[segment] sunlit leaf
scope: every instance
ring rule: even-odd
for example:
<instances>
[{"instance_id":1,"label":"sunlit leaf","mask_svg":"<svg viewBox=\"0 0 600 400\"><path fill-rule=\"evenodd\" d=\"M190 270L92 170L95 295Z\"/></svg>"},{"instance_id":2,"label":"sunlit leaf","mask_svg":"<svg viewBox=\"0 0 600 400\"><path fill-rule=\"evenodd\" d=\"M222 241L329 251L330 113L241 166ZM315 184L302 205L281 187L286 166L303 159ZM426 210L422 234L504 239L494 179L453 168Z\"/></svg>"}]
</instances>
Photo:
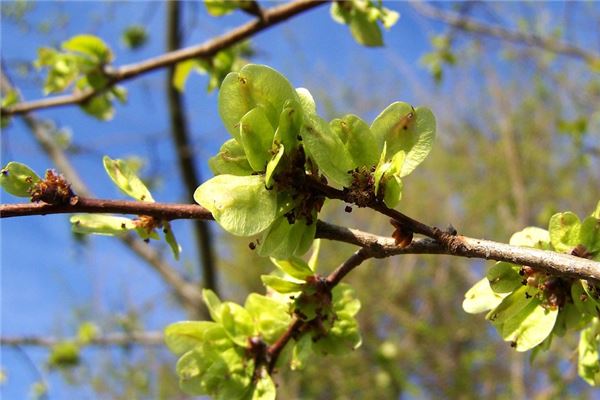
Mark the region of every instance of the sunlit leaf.
<instances>
[{"instance_id":1,"label":"sunlit leaf","mask_svg":"<svg viewBox=\"0 0 600 400\"><path fill-rule=\"evenodd\" d=\"M508 294L499 294L493 291L487 278L483 278L467 291L462 306L464 311L471 314L475 314L491 310L497 307Z\"/></svg>"},{"instance_id":2,"label":"sunlit leaf","mask_svg":"<svg viewBox=\"0 0 600 400\"><path fill-rule=\"evenodd\" d=\"M126 194L137 200L149 202L155 202L145 184L141 180L127 165L123 160L117 159L114 160L107 156L103 156L103 163L107 173L116 185Z\"/></svg>"},{"instance_id":3,"label":"sunlit leaf","mask_svg":"<svg viewBox=\"0 0 600 400\"><path fill-rule=\"evenodd\" d=\"M257 175L247 176L219 175L202 184L194 193L194 198L197 203L210 210L216 221L227 231L237 236L250 236L261 232L268 228L277 217L278 206L277 201L277 193L267 190L265 186L264 177Z\"/></svg>"},{"instance_id":4,"label":"sunlit leaf","mask_svg":"<svg viewBox=\"0 0 600 400\"><path fill-rule=\"evenodd\" d=\"M348 172L352 169L352 161L350 155L339 137L333 133L326 122L320 117L315 115L311 116L307 116L301 134L305 148L310 157L314 160L321 171L331 180L341 186L349 186L351 181L351 177Z\"/></svg>"},{"instance_id":5,"label":"sunlit leaf","mask_svg":"<svg viewBox=\"0 0 600 400\"><path fill-rule=\"evenodd\" d=\"M76 214L70 217L70 220L73 232L84 234L93 234L111 236L115 236L122 235L131 230L135 230L136 226L133 220L125 217L114 216L99 214Z\"/></svg>"},{"instance_id":6,"label":"sunlit leaf","mask_svg":"<svg viewBox=\"0 0 600 400\"><path fill-rule=\"evenodd\" d=\"M265 286L267 286L282 294L298 292L302 290L303 286L301 283L293 282L277 276L271 275L262 275L261 280Z\"/></svg>"},{"instance_id":7,"label":"sunlit leaf","mask_svg":"<svg viewBox=\"0 0 600 400\"><path fill-rule=\"evenodd\" d=\"M253 171L248 162L246 155L242 146L236 139L230 139L222 145L218 154L208 160L209 166L215 175L225 174L242 176L251 175Z\"/></svg>"},{"instance_id":8,"label":"sunlit leaf","mask_svg":"<svg viewBox=\"0 0 600 400\"><path fill-rule=\"evenodd\" d=\"M406 151L406 158L400 174L402 178L411 173L428 155L432 147L436 131L436 122L433 113L428 109L424 107L413 108L409 103L395 102L386 108L372 123L371 130L381 149L387 142L387 152L389 159L400 150Z\"/></svg>"},{"instance_id":9,"label":"sunlit leaf","mask_svg":"<svg viewBox=\"0 0 600 400\"><path fill-rule=\"evenodd\" d=\"M228 74L223 81L219 94L218 102L219 112L227 130L234 138L240 140L239 123L243 116L255 107L261 107L273 128L278 125L281 112L287 100L300 101L295 90L283 75L271 68L263 65L248 64L239 71Z\"/></svg>"},{"instance_id":10,"label":"sunlit leaf","mask_svg":"<svg viewBox=\"0 0 600 400\"><path fill-rule=\"evenodd\" d=\"M265 112L261 107L255 107L242 117L239 124L240 128L240 134L239 136L247 158L250 165L254 171L264 171L267 163L271 156L270 150L273 139L275 133L273 127L269 121Z\"/></svg>"}]
</instances>

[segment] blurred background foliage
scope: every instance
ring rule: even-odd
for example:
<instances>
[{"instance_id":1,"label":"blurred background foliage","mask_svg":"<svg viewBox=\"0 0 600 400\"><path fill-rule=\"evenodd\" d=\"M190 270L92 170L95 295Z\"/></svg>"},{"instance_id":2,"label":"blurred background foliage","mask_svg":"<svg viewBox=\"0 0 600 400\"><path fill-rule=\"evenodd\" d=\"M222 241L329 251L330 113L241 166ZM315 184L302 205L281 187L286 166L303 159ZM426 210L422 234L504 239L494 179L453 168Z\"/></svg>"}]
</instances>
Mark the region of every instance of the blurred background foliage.
<instances>
[{"instance_id":1,"label":"blurred background foliage","mask_svg":"<svg viewBox=\"0 0 600 400\"><path fill-rule=\"evenodd\" d=\"M403 17L420 28L432 45L418 50L422 66L412 65L403 58L403 48L385 47L378 65L360 57L365 48L352 47L354 79L350 82L325 64L313 65L311 53L300 54L281 71L311 90L328 118L351 112L371 119L393 99L405 100L402 93L411 93L410 102L431 106L438 120L438 139L428 160L406 181L400 209L406 214L435 226L451 225L466 235L506 242L512 233L530 225L545 227L552 213L569 209L582 216L590 213L600 196L600 75L581 61L541 49L487 38L433 22L415 12L408 3L389 3L388 7L399 10ZM303 372L281 370L277 375L279 399L321 399L478 398L513 399L595 398L598 394L577 377L575 353L578 338L568 336L554 342L550 351L539 355L532 365L529 354L515 353L482 317L465 314L461 306L464 294L492 263L451 257L409 255L367 262L347 277L363 304L359 317L364 345L346 357L313 358ZM134 399L138 398L183 399L174 374L174 358L164 348L133 345L116 348L85 348L78 367L53 369L32 364L40 378L30 391L36 397L53 398L53 386L41 389L38 382L56 379L61 393L76 393L83 398ZM580 44L582 48L599 49L600 9L597 3L473 3L436 5L447 10L454 9L487 22ZM232 237L212 227L218 258L217 267L222 298L241 302L251 291L264 292L258 276L273 270L269 262L248 249L249 240ZM146 319L160 303L182 315L177 301L165 290L146 304L132 303L120 314L95 312L94 305L74 305L53 332L66 336L83 321L92 320L106 332L144 329ZM3 42L15 35L45 34L54 42L68 38L69 20L74 17L70 1L52 5L52 22L29 19L38 2L2 2ZM152 19L160 19L160 3L140 4L142 17L121 30L124 46L137 52L161 40L162 33L144 29ZM341 204L327 203L324 220L384 235L394 231L386 220L360 208L346 214ZM80 139L60 125L70 123L64 119L51 128L62 147L73 157L104 154L120 143ZM131 160L144 167L143 176L160 187L173 171L152 157L159 145L150 143L148 153ZM3 52L3 67L26 85L41 86L41 76L29 67L30 60L15 59ZM321 247L320 271L331 271L354 251L350 245L325 243ZM89 32L110 23L112 15L120 13L121 2L96 3ZM205 12L201 3L185 3L182 30L187 33L205 28L197 18ZM302 32L282 26L278 38L301 51ZM251 59L267 63L279 57L277 51L254 46ZM225 130L208 130L198 142L222 141ZM187 275L198 278L193 258L187 258L180 267ZM186 83L186 93L203 90L206 80ZM203 148L195 153L204 170L210 152ZM2 364L7 386L13 378L10 365ZM129 139L149 143L156 139L150 134ZM63 245L85 248L90 238ZM124 298L135 297L134 289L120 288ZM216 33L225 19L207 28ZM27 365L27 348L20 348L24 359ZM181 228L179 236L191 233ZM4 147L3 158L11 153ZM129 113L125 106L118 113Z\"/></svg>"}]
</instances>

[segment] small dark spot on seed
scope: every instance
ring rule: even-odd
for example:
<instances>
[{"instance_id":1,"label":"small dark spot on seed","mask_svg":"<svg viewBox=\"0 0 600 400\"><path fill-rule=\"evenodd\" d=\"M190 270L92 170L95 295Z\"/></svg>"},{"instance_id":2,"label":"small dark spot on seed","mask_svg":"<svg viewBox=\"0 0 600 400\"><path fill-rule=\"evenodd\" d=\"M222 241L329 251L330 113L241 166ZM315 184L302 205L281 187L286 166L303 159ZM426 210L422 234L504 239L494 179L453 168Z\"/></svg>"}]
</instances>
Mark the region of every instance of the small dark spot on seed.
<instances>
[{"instance_id":1,"label":"small dark spot on seed","mask_svg":"<svg viewBox=\"0 0 600 400\"><path fill-rule=\"evenodd\" d=\"M347 205L344 210L345 212L350 213L352 212L352 207L348 205Z\"/></svg>"},{"instance_id":2,"label":"small dark spot on seed","mask_svg":"<svg viewBox=\"0 0 600 400\"><path fill-rule=\"evenodd\" d=\"M151 241L149 240L151 239L148 238L144 239L145 244L146 243L149 243Z\"/></svg>"},{"instance_id":3,"label":"small dark spot on seed","mask_svg":"<svg viewBox=\"0 0 600 400\"><path fill-rule=\"evenodd\" d=\"M251 250L255 250L256 246L257 245L253 242L250 242L249 245L248 245Z\"/></svg>"}]
</instances>

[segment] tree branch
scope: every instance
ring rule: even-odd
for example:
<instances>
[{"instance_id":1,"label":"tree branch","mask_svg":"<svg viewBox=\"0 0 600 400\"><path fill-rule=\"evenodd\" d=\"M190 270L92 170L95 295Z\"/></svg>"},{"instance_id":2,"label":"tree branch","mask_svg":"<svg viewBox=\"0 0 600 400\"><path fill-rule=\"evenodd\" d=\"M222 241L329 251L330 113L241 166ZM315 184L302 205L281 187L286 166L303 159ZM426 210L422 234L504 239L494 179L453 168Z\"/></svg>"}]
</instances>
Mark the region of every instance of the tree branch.
<instances>
[{"instance_id":1,"label":"tree branch","mask_svg":"<svg viewBox=\"0 0 600 400\"><path fill-rule=\"evenodd\" d=\"M325 3L327 0L299 0L277 6L263 12L263 17L245 24L211 40L199 45L173 51L136 63L127 65L114 69L107 68L106 73L109 78L108 87L154 70L166 67L191 58L209 58L221 50L247 39L253 35L303 12ZM81 104L98 93L98 91L87 90L81 92L19 103L7 108L0 108L0 114L6 116L20 114L39 109L44 109L73 104Z\"/></svg>"},{"instance_id":2,"label":"tree branch","mask_svg":"<svg viewBox=\"0 0 600 400\"><path fill-rule=\"evenodd\" d=\"M189 219L202 220L213 219L212 214L206 209L196 204L156 203L136 201L95 199L83 197L78 197L76 204L57 205L42 203L0 204L0 218L5 218L35 215L60 214L71 213L106 213L148 215L164 220Z\"/></svg>"},{"instance_id":3,"label":"tree branch","mask_svg":"<svg viewBox=\"0 0 600 400\"><path fill-rule=\"evenodd\" d=\"M137 331L139 332L121 333L111 333L96 337L91 339L85 346L129 346L133 345L148 346L164 346L164 340L163 333L159 331ZM76 338L64 338L40 336L17 336L13 337L0 337L0 345L5 346L28 346L51 347L57 344L67 341L77 342Z\"/></svg>"},{"instance_id":4,"label":"tree branch","mask_svg":"<svg viewBox=\"0 0 600 400\"><path fill-rule=\"evenodd\" d=\"M498 38L509 42L541 48L552 52L565 55L583 60L589 63L600 61L600 54L590 52L572 44L533 34L523 32L513 31L500 26L482 23L454 12L444 10L423 2L411 2L412 6L421 14L427 17L438 20L464 31L480 34L490 37Z\"/></svg>"},{"instance_id":5,"label":"tree branch","mask_svg":"<svg viewBox=\"0 0 600 400\"><path fill-rule=\"evenodd\" d=\"M403 248L398 246L392 238L379 236L357 230L318 221L316 237L349 243L368 249L370 257L381 258L402 254L442 254L465 257L508 262L520 265L526 265L552 274L600 281L600 262L590 260L556 252L524 247L520 247L492 241L451 234L434 227L430 227L382 204L379 204L371 208L404 223L414 232L424 234L431 239L413 240L409 246ZM143 202L99 200L82 198L73 206L61 206L42 204L0 204L0 218L14 216L39 215L54 213L72 213L76 212L137 214L148 215L164 219L212 219L212 215L201 206ZM343 192L330 187L327 193L332 195Z\"/></svg>"},{"instance_id":6,"label":"tree branch","mask_svg":"<svg viewBox=\"0 0 600 400\"><path fill-rule=\"evenodd\" d=\"M180 171L186 192L187 201L194 202L193 194L201 180L197 172L196 165L192 148L184 105L183 97L174 86L173 79L175 72L175 65L170 65L166 79L166 88L171 127L171 132L178 158ZM207 288L212 290L218 294L216 278L215 261L212 239L208 224L202 219L196 218L193 223L197 249L200 255L199 260L201 267L203 285ZM167 9L167 51L177 51L181 46L180 23L181 3L177 1L168 1L166 5Z\"/></svg>"}]
</instances>

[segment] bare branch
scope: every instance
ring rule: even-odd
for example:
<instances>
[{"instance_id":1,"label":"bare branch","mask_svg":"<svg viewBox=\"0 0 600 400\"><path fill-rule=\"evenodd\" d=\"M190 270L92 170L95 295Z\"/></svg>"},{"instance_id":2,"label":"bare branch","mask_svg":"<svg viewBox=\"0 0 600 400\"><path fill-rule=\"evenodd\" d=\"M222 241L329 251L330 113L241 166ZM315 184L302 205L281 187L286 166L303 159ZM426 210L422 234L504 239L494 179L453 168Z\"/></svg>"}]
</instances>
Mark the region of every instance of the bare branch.
<instances>
[{"instance_id":1,"label":"bare branch","mask_svg":"<svg viewBox=\"0 0 600 400\"><path fill-rule=\"evenodd\" d=\"M154 70L166 67L191 58L208 58L214 55L219 51L244 40L255 34L303 12L325 3L323 0L299 0L277 6L263 12L263 17L247 23L224 34L199 45L173 51L136 63L122 66L116 69L107 68L106 72L109 78L109 87L119 82L134 78ZM0 108L0 115L11 115L20 114L39 109L44 109L72 104L79 104L84 102L100 92L92 90L87 90L69 95L65 95L18 103L8 108Z\"/></svg>"},{"instance_id":2,"label":"bare branch","mask_svg":"<svg viewBox=\"0 0 600 400\"><path fill-rule=\"evenodd\" d=\"M500 26L478 22L465 16L449 11L438 8L424 2L412 2L412 6L421 14L430 18L438 20L464 31L480 34L518 44L523 44L540 48L556 53L561 54L583 60L589 63L600 61L600 54L588 51L572 44L566 43L552 38L544 37L534 34L509 30Z\"/></svg>"},{"instance_id":3,"label":"bare branch","mask_svg":"<svg viewBox=\"0 0 600 400\"><path fill-rule=\"evenodd\" d=\"M96 337L90 340L85 346L129 346L133 345L148 346L164 346L164 340L163 333L159 331L137 331L139 332L119 333L111 333ZM27 346L50 347L66 341L78 342L76 338L64 338L40 336L15 336L13 337L0 337L0 345L5 346Z\"/></svg>"}]
</instances>

